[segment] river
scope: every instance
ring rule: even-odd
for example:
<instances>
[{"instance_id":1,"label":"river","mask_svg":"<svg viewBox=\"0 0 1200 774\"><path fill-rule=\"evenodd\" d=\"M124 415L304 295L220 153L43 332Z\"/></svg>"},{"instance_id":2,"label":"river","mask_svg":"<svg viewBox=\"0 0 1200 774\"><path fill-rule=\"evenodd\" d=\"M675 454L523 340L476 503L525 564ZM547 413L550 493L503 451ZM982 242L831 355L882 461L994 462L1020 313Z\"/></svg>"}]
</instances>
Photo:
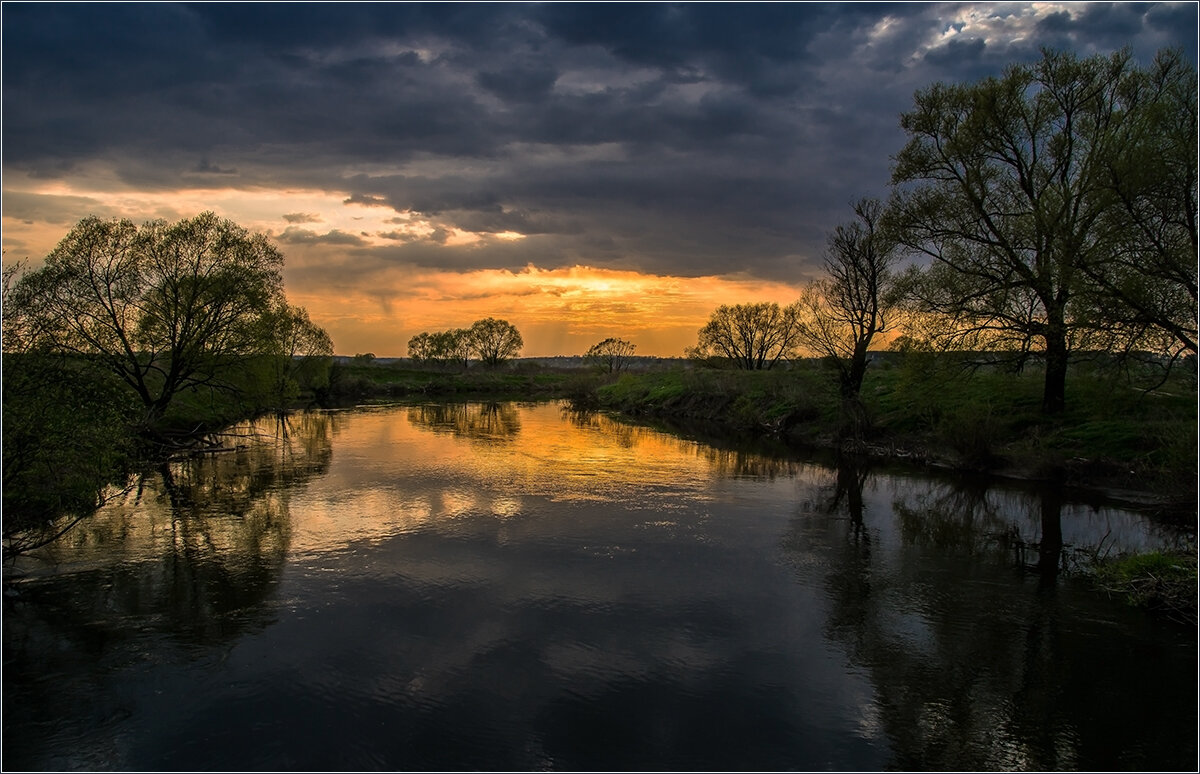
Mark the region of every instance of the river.
<instances>
[{"instance_id":1,"label":"river","mask_svg":"<svg viewBox=\"0 0 1200 774\"><path fill-rule=\"evenodd\" d=\"M57 542L5 568L3 769L76 770L887 770L1196 770L1196 631L1148 615L1090 587L1077 568L1089 553L1194 545L1195 537L1132 510L1035 488L807 460L801 456L694 439L546 402L403 405L308 413L238 425L222 441L230 449L144 471L97 513Z\"/></svg>"}]
</instances>

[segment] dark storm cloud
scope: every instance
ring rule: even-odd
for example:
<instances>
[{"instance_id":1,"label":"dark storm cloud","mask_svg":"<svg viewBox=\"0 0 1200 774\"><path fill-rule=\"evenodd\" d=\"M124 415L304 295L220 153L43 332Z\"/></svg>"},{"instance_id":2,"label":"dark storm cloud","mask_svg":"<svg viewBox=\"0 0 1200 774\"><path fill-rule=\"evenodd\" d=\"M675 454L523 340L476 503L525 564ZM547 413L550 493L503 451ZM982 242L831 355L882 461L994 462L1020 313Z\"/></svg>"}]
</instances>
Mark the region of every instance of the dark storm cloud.
<instances>
[{"instance_id":1,"label":"dark storm cloud","mask_svg":"<svg viewBox=\"0 0 1200 774\"><path fill-rule=\"evenodd\" d=\"M404 237L390 255L433 265L567 265L574 261L633 263L650 272L692 274L745 270L780 279L795 278L801 260L819 257L827 231L848 217L850 200L885 194L891 156L904 144L897 115L911 107L913 92L939 80L966 80L1000 72L1007 63L1036 59L1040 45L1070 48L1084 55L1130 45L1144 62L1162 45L1176 45L1196 56L1195 4L1092 3L1033 18L1030 7L900 3L644 4L8 4L3 16L4 172L68 180L93 164L109 164L127 185L167 191L179 186L309 187L333 192L350 205L394 208L428 217L444 240L450 229L531 235L521 243L452 251L435 240ZM279 239L361 246L362 237L342 232L319 233L292 228Z\"/></svg>"}]
</instances>

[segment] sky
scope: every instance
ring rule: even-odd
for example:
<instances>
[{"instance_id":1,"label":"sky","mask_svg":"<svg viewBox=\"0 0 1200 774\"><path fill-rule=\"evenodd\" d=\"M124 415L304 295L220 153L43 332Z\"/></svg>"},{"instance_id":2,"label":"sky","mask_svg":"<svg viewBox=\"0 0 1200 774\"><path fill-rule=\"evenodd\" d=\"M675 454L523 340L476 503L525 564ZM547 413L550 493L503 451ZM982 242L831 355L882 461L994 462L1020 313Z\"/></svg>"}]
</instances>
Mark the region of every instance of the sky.
<instances>
[{"instance_id":1,"label":"sky","mask_svg":"<svg viewBox=\"0 0 1200 774\"><path fill-rule=\"evenodd\" d=\"M640 355L679 357L719 304L792 302L805 282L819 276L828 233L851 218L853 200L887 196L893 157L906 142L898 120L920 88L999 75L1008 64L1037 61L1044 46L1087 56L1128 47L1143 65L1165 46L1196 60L1197 3L330 3L2 3L2 211L4 262L27 259L34 268L82 217L179 220L209 210L272 238L285 256L285 291L331 334L337 354L406 355L409 337L494 317L510 321L524 335L523 356L575 355L609 335L631 341Z\"/></svg>"}]
</instances>

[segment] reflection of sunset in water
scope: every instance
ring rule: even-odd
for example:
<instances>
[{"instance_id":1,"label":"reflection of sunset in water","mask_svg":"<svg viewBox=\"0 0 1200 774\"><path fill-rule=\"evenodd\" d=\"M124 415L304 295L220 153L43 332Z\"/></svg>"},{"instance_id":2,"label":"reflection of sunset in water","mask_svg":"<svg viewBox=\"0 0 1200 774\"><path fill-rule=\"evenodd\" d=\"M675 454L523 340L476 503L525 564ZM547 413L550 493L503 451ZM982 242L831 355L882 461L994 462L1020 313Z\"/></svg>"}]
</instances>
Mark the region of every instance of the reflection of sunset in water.
<instances>
[{"instance_id":1,"label":"reflection of sunset in water","mask_svg":"<svg viewBox=\"0 0 1200 774\"><path fill-rule=\"evenodd\" d=\"M597 415L568 420L559 404L469 403L387 407L334 419L337 452L328 474L292 502L294 552L313 552L363 539L378 539L399 533L429 528L466 516L516 517L532 507L531 502L542 499L554 502L612 502L668 513L682 507L682 502L703 502L720 477L750 472L757 475L796 468L796 463L720 450Z\"/></svg>"}]
</instances>

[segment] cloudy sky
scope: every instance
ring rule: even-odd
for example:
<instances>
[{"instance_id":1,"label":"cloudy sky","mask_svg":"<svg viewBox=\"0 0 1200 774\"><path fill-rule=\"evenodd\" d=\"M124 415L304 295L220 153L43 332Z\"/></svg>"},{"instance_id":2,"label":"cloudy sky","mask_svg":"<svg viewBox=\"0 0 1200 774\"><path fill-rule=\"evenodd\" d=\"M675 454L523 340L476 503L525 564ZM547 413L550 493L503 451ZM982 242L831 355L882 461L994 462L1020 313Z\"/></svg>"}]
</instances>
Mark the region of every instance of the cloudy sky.
<instances>
[{"instance_id":1,"label":"cloudy sky","mask_svg":"<svg viewBox=\"0 0 1200 774\"><path fill-rule=\"evenodd\" d=\"M816 274L828 231L849 218L852 199L886 195L892 157L905 142L897 120L918 90L938 81L974 80L1037 57L1043 45L1087 55L1129 47L1143 64L1165 45L1197 57L1196 3L346 4L65 4L3 3L3 260L41 259L82 216L180 219L208 209L273 237L285 255L287 294L331 332L338 354L404 355L412 334L466 325L486 315L508 319L524 333L526 356L577 354L607 335L637 343L639 354L679 356L717 305L760 300L791 301L799 285Z\"/></svg>"}]
</instances>

